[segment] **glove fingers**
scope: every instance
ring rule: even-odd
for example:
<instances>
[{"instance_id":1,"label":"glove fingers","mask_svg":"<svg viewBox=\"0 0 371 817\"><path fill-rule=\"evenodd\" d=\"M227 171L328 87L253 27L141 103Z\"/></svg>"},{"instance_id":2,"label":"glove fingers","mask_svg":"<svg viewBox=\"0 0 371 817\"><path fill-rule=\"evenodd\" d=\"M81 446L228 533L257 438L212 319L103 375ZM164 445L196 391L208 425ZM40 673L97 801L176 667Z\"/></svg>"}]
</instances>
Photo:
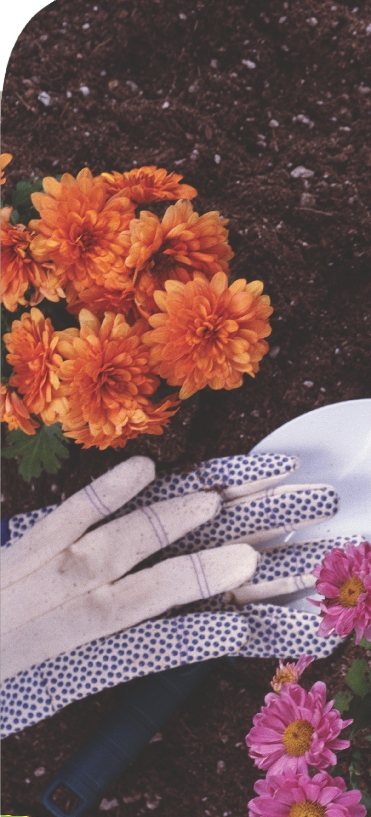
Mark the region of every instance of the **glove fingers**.
<instances>
[{"instance_id":1,"label":"glove fingers","mask_svg":"<svg viewBox=\"0 0 371 817\"><path fill-rule=\"evenodd\" d=\"M153 479L155 471L153 462L149 458L136 456L120 464L69 498L43 519L36 526L29 529L15 547L5 549L2 558L1 586L6 587L21 579L48 561L82 535L88 527L115 511L132 497Z\"/></svg>"},{"instance_id":2,"label":"glove fingers","mask_svg":"<svg viewBox=\"0 0 371 817\"><path fill-rule=\"evenodd\" d=\"M139 507L164 499L204 490L217 489L221 495L223 499L231 499L241 494L246 495L261 488L270 486L292 475L300 464L297 457L278 454L252 454L212 459L202 463L193 470L187 472L177 469L170 474L162 473L126 507L122 509L120 513L127 513Z\"/></svg>"},{"instance_id":3,"label":"glove fingers","mask_svg":"<svg viewBox=\"0 0 371 817\"><path fill-rule=\"evenodd\" d=\"M232 593L235 603L241 605L257 601L267 600L281 596L293 596L288 603L292 604L304 595L303 591L314 588L316 579L313 575L314 568L323 561L326 553L335 547L344 548L346 543L351 540L356 546L364 540L359 536L346 537L340 536L331 540L326 539L303 542L267 549L261 554L255 574L251 582L240 587Z\"/></svg>"},{"instance_id":4,"label":"glove fingers","mask_svg":"<svg viewBox=\"0 0 371 817\"><path fill-rule=\"evenodd\" d=\"M289 485L263 492L257 500L255 495L246 500L228 502L224 504L219 514L212 521L193 531L167 549L165 555L192 552L201 548L218 547L224 543L244 541L256 547L276 536L318 523L334 515L338 506L338 498L332 486L293 486Z\"/></svg>"},{"instance_id":5,"label":"glove fingers","mask_svg":"<svg viewBox=\"0 0 371 817\"><path fill-rule=\"evenodd\" d=\"M112 521L91 531L40 568L3 591L2 633L9 632L63 604L72 598L82 595L95 588L119 579L133 567L154 552L181 537L193 528L213 518L219 509L221 502L217 492L203 492L176 498L137 510L131 514Z\"/></svg>"},{"instance_id":6,"label":"glove fingers","mask_svg":"<svg viewBox=\"0 0 371 817\"><path fill-rule=\"evenodd\" d=\"M238 605L248 604L254 602L269 601L273 598L285 595L290 595L299 591L308 590L314 587L316 579L312 574L300 574L274 579L271 581L264 581L257 584L246 584L236 589L230 595L230 600Z\"/></svg>"},{"instance_id":7,"label":"glove fingers","mask_svg":"<svg viewBox=\"0 0 371 817\"><path fill-rule=\"evenodd\" d=\"M58 710L78 699L95 693L109 686L131 680L139 676L224 655L233 654L239 651L249 637L248 619L233 611L214 613L191 613L170 618L147 622L110 637L99 639L71 653L66 653L23 672L7 680L2 687L2 722L3 738L52 715Z\"/></svg>"},{"instance_id":8,"label":"glove fingers","mask_svg":"<svg viewBox=\"0 0 371 817\"><path fill-rule=\"evenodd\" d=\"M98 588L63 605L4 635L2 641L2 677L9 677L37 663L92 640L132 626L140 621L159 615L176 604L188 603L235 587L237 583L250 579L256 567L257 553L247 545L233 545L218 552L210 551L166 561L135 574L130 575L118 582Z\"/></svg>"}]
</instances>

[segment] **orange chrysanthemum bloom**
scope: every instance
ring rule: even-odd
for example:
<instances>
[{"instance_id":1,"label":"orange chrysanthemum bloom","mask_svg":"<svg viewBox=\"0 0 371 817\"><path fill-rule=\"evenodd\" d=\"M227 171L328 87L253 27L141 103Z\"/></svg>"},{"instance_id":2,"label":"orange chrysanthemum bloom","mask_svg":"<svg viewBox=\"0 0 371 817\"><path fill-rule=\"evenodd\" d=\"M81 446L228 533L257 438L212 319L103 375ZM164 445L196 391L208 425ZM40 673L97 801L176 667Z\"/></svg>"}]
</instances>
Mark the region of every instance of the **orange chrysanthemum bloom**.
<instances>
[{"instance_id":1,"label":"orange chrysanthemum bloom","mask_svg":"<svg viewBox=\"0 0 371 817\"><path fill-rule=\"evenodd\" d=\"M136 204L148 203L154 201L181 199L193 199L197 194L197 190L188 184L178 184L183 176L172 172L168 174L166 169L153 166L144 166L124 173L114 172L101 174L106 186L107 192L110 197L120 191Z\"/></svg>"},{"instance_id":2,"label":"orange chrysanthemum bloom","mask_svg":"<svg viewBox=\"0 0 371 817\"><path fill-rule=\"evenodd\" d=\"M5 175L3 171L5 167L9 164L13 157L12 154L6 153L0 155L0 184L3 185L6 181Z\"/></svg>"},{"instance_id":3,"label":"orange chrysanthemum bloom","mask_svg":"<svg viewBox=\"0 0 371 817\"><path fill-rule=\"evenodd\" d=\"M35 291L30 301L33 306L45 297L53 301L58 301L60 297L64 297L64 291L58 287L57 282L53 277L53 272L48 266L39 264L32 256L30 249L30 245L32 238L30 231L22 224L11 225L10 220L12 208L2 208L0 215L1 227L2 278L1 283L1 301L8 311L14 312L19 304L24 306L27 302L23 296L31 284Z\"/></svg>"},{"instance_id":4,"label":"orange chrysanthemum bloom","mask_svg":"<svg viewBox=\"0 0 371 817\"><path fill-rule=\"evenodd\" d=\"M94 285L117 289L127 277L124 258L125 249L119 238L121 232L127 229L134 214L133 206L129 199L121 194L111 197L108 201L104 182L101 177L94 178L88 168L84 168L75 178L67 173L63 175L60 182L51 177L46 177L43 181L44 193L35 193L31 196L34 206L40 213L42 219L31 221L29 226L39 234L32 240L31 249L34 256L39 262L54 261L55 271L59 278L60 286L66 288L67 300L72 300L75 293Z\"/></svg>"},{"instance_id":5,"label":"orange chrysanthemum bloom","mask_svg":"<svg viewBox=\"0 0 371 817\"><path fill-rule=\"evenodd\" d=\"M175 399L164 400L156 405L150 402L149 397L156 390L159 380L149 371L148 358L148 349L142 342L141 337L146 325L144 320L137 321L131 328L122 314L106 313L102 323L89 311L84 309L79 313L80 330L72 328L59 332L58 351L64 359L59 371L62 384L61 392L68 401L69 411L63 418L63 429L65 436L73 438L85 448L95 446L102 450L110 446L116 448L125 446L126 442L142 433L161 434L165 425L175 411Z\"/></svg>"},{"instance_id":6,"label":"orange chrysanthemum bloom","mask_svg":"<svg viewBox=\"0 0 371 817\"><path fill-rule=\"evenodd\" d=\"M64 413L67 408L67 401L59 395L60 384L58 374L58 370L62 360L56 349L58 337L53 328L49 318L45 318L39 309L33 307L29 313L23 313L20 320L13 321L10 333L4 334L4 341L9 352L7 360L13 368L13 373L10 378L9 385L17 388L19 393L23 395L24 404L30 413L39 415L46 425L50 425L57 421L59 413Z\"/></svg>"},{"instance_id":7,"label":"orange chrysanthemum bloom","mask_svg":"<svg viewBox=\"0 0 371 817\"><path fill-rule=\"evenodd\" d=\"M170 385L181 386L179 397L184 400L207 385L214 389L233 389L242 385L244 372L254 377L259 368L259 362L270 348L264 338L272 332L267 320L273 311L268 295L262 295L263 284L259 281L248 283L243 279L236 280L228 289L228 277L222 272L217 272L210 282L202 275L196 275L194 280L186 284L175 281L165 282L165 292L157 291L154 296L161 313L150 316L149 323L153 328L142 337L151 348L149 362L154 372L165 378Z\"/></svg>"},{"instance_id":8,"label":"orange chrysanthemum bloom","mask_svg":"<svg viewBox=\"0 0 371 817\"><path fill-rule=\"evenodd\" d=\"M73 301L71 301L66 310L71 314L78 315L82 308L86 308L95 315L100 318L104 317L105 312L122 313L125 317L131 326L140 316L135 304L135 290L131 279L128 279L126 283L122 285L121 290L108 290L102 287L97 286L93 286L80 292Z\"/></svg>"},{"instance_id":9,"label":"orange chrysanthemum bloom","mask_svg":"<svg viewBox=\"0 0 371 817\"><path fill-rule=\"evenodd\" d=\"M129 231L123 237L123 241L128 241L127 267L133 270L136 290L136 300L138 307L146 317L157 311L153 296L155 289L163 289L166 280L177 280L185 283L191 280L196 272L202 272L209 280L220 270L228 274L228 262L233 253L228 243L228 233L224 226L228 221L220 217L218 211L211 211L201 216L193 210L192 204L185 200L181 200L167 209L162 221L150 211L142 211L139 218L131 221Z\"/></svg>"},{"instance_id":10,"label":"orange chrysanthemum bloom","mask_svg":"<svg viewBox=\"0 0 371 817\"><path fill-rule=\"evenodd\" d=\"M20 428L26 435L35 435L35 429L40 425L36 421L31 418L29 412L23 402L15 391L9 390L5 384L1 384L1 422L7 422L9 430L14 430Z\"/></svg>"}]
</instances>

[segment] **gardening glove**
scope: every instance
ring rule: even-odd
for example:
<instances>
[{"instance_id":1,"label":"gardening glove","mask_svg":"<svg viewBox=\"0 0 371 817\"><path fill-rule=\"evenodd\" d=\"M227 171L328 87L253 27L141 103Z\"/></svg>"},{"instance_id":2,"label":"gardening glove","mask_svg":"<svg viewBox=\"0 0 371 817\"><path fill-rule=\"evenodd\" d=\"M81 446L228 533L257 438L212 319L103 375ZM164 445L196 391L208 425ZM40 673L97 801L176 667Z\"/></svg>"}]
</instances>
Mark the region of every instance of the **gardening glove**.
<instances>
[{"instance_id":1,"label":"gardening glove","mask_svg":"<svg viewBox=\"0 0 371 817\"><path fill-rule=\"evenodd\" d=\"M34 664L96 638L105 636L160 614L177 603L185 603L229 589L252 576L256 568L257 554L248 544L238 544L217 552L209 550L197 555L183 555L130 575L125 575L148 556L211 519L221 507L221 500L217 492L200 490L196 493L175 497L145 508L140 508L93 530L75 540L75 533L63 528L69 517L69 509L62 505L56 512L62 531L59 541L50 541L47 535L53 524L53 514L28 535L28 541L22 549L28 573L14 582L12 567L20 574L19 560L4 557L2 640L2 675L8 677ZM33 546L38 532L40 537L38 551Z\"/></svg>"},{"instance_id":2,"label":"gardening glove","mask_svg":"<svg viewBox=\"0 0 371 817\"><path fill-rule=\"evenodd\" d=\"M233 546L196 556L191 553L200 547L205 548L238 539L253 540L256 546L281 531L287 532L306 524L313 524L335 513L337 499L333 490L325 486L273 487L276 482L292 473L298 465L295 458L261 455L254 455L210 461L189 474L178 473L158 479L124 509L123 522L128 513L140 508L154 518L154 503L164 497L174 500L188 493L195 500L200 491L217 489L224 502L220 512L214 521L202 525L198 531L188 533L174 545L164 546L162 556L171 551L190 555L188 565L193 565L192 576L198 583L197 593L183 592L184 578L180 557L117 582L124 589L124 582L138 577L141 587L144 573L158 570L173 583L173 604L218 593L216 587L200 569L206 557L214 556L219 569L226 550L228 554L227 562L223 561L223 570L234 554ZM222 601L219 612L196 612L135 627L110 638L100 637L98 641L20 673L4 686L4 695L14 699L9 722L10 731L39 719L74 699L130 677L228 652L236 653L249 638L248 618L228 608L229 599ZM37 703L26 704L27 713L13 708L18 705L19 683L31 693L33 685L37 687ZM36 638L33 622L17 628L31 639ZM8 656L14 647L16 630L10 630L6 645ZM257 558L248 550L246 554L251 578ZM116 672L106 671L107 655L112 655ZM55 674L62 665L69 671L57 682ZM85 684L77 680L75 674L77 665L82 668ZM239 576L234 585L243 583L248 577L242 574L239 554ZM145 583L149 593L153 584L149 575ZM59 622L52 610L52 621L57 631ZM95 665L102 665L99 655L105 654L103 670ZM14 521L13 537L20 522L19 518ZM144 600L144 618L148 618L148 606ZM117 616L113 627L109 633L119 629ZM38 628L46 614L35 619ZM167 607L171 598L171 592L165 596ZM156 517L159 508L167 502L156 505ZM64 695L57 692L62 683ZM80 597L74 610L79 612ZM109 524L92 533L109 528ZM182 571L178 575L176 562ZM173 569L166 573L169 563ZM157 523L157 537L161 530ZM191 524L198 524L194 517ZM162 595L157 588L155 595ZM81 638L75 644L84 643Z\"/></svg>"}]
</instances>

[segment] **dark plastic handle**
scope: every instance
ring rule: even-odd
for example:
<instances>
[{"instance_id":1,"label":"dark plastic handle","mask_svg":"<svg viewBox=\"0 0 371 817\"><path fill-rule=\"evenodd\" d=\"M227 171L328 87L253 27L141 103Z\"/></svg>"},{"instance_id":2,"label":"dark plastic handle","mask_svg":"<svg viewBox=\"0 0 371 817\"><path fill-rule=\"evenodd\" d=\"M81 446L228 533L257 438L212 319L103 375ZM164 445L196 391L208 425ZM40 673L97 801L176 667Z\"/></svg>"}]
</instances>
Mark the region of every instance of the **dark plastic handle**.
<instances>
[{"instance_id":1,"label":"dark plastic handle","mask_svg":"<svg viewBox=\"0 0 371 817\"><path fill-rule=\"evenodd\" d=\"M91 736L67 762L53 781L44 791L40 798L43 805L56 817L66 817L66 812L62 811L50 798L60 785L64 785L82 801L68 817L82 817L90 807L94 806L114 780L127 768L145 746L209 672L214 664L215 659L189 665L182 666L140 678L128 686L124 684L122 698L111 713L97 728Z\"/></svg>"}]
</instances>

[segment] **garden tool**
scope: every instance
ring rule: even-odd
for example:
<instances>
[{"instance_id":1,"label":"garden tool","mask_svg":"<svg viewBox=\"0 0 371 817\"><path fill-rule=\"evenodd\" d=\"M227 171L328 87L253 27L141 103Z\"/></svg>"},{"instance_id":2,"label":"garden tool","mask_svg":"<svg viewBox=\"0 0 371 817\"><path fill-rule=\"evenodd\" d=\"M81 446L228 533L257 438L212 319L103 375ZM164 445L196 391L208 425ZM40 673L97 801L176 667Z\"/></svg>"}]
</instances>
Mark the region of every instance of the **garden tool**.
<instances>
[{"instance_id":1,"label":"garden tool","mask_svg":"<svg viewBox=\"0 0 371 817\"><path fill-rule=\"evenodd\" d=\"M210 461L185 474L179 472L161 475L122 508L112 520L83 534L83 512L73 526L71 508L86 507L87 523L90 527L100 513L113 511L120 499L109 502L105 482L116 485L127 472L134 476L128 493L134 494L138 471L141 480L151 480L153 465L141 457L123 463L54 510L39 512L37 523L32 514L10 520L11 546L4 553L3 600L4 610L3 665L4 733L9 733L42 719L77 698L141 675L226 654L281 655L283 643L272 637L278 608L256 603L272 597L269 581L276 596L314 581L308 574L328 545L307 546L308 556L296 552L294 545L262 554L270 538L331 517L338 507L334 489L325 485L280 486L283 477L291 477L299 465L295 456L242 455ZM243 602L253 602L246 609L235 606L233 598L224 594L247 584ZM202 599L199 608L157 618L172 607ZM301 636L296 641L289 637L286 652L301 654L308 646ZM157 564L128 574L133 567L150 555L156 554ZM331 642L316 641L316 651L330 652ZM306 620L314 630L316 615L305 613ZM282 610L283 619L298 616L305 614ZM20 539L21 527L30 528Z\"/></svg>"}]
</instances>

